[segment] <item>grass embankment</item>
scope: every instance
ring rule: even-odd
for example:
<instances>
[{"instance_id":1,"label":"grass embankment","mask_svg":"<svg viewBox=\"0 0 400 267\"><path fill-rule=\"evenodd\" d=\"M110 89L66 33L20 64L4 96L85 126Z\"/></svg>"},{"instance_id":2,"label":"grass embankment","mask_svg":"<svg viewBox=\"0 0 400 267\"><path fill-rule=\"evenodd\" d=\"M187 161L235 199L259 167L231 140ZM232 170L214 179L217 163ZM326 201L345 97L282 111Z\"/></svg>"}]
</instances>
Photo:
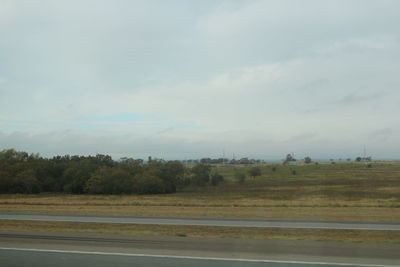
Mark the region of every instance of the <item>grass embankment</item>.
<instances>
[{"instance_id":1,"label":"grass embankment","mask_svg":"<svg viewBox=\"0 0 400 267\"><path fill-rule=\"evenodd\" d=\"M59 213L164 216L263 218L288 219L369 221L400 221L400 162L380 162L374 164L369 168L365 163L315 164L304 166L260 165L263 174L255 179L248 177L244 183L238 183L233 179L234 168L247 172L248 166L219 166L214 169L224 175L227 181L216 187L211 186L188 188L179 193L167 195L56 195L41 194L37 195L0 195L0 211L9 211ZM400 242L400 234L393 231L310 230L294 229L262 229L219 227L175 226L135 225L29 222L12 222L0 221L0 229L11 229L97 232L113 233L174 235L220 237L237 237L281 239L371 241ZM292 170L297 171L294 176Z\"/></svg>"},{"instance_id":2,"label":"grass embankment","mask_svg":"<svg viewBox=\"0 0 400 267\"><path fill-rule=\"evenodd\" d=\"M96 223L49 222L25 221L0 221L0 230L18 230L68 232L99 233L119 234L140 236L149 235L192 237L227 238L238 238L296 240L333 241L362 242L381 242L400 243L400 232L392 231L333 230L291 229L251 228L229 227L191 226L157 225L142 225L120 224Z\"/></svg>"}]
</instances>

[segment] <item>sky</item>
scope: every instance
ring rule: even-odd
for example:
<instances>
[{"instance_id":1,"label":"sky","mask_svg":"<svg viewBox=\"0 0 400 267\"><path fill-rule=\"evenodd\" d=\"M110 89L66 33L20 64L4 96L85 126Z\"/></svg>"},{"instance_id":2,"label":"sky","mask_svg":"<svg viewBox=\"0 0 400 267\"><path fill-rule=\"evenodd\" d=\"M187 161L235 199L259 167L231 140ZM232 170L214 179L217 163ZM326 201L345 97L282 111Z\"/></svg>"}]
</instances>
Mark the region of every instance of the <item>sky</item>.
<instances>
[{"instance_id":1,"label":"sky","mask_svg":"<svg viewBox=\"0 0 400 267\"><path fill-rule=\"evenodd\" d=\"M400 0L253 0L207 0L201 1L179 0L142 0L59 0L0 0L0 150L10 148L48 156L70 154L88 155L107 154L116 159L121 157L179 159L210 157L280 159L293 152L297 158L353 158L362 155L365 146L369 156L378 159L398 159L400 154Z\"/></svg>"}]
</instances>

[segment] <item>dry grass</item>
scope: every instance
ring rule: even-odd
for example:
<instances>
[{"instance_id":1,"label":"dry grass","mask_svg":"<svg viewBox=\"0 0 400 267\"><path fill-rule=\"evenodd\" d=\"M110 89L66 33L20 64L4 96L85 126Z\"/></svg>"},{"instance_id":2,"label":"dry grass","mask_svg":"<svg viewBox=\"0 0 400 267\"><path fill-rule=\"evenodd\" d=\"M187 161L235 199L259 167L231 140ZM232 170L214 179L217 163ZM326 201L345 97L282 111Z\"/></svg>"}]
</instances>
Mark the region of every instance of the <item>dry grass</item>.
<instances>
[{"instance_id":1,"label":"dry grass","mask_svg":"<svg viewBox=\"0 0 400 267\"><path fill-rule=\"evenodd\" d=\"M294 240L313 240L336 241L361 242L400 242L400 232L392 231L370 231L348 230L322 230L300 229L281 229L226 227L192 226L152 225L115 224L93 223L52 222L26 221L0 221L0 230L19 230L42 231L73 232L100 233L106 233L130 235L152 235L175 236L198 237L236 238L271 239Z\"/></svg>"},{"instance_id":2,"label":"dry grass","mask_svg":"<svg viewBox=\"0 0 400 267\"><path fill-rule=\"evenodd\" d=\"M177 206L200 207L274 207L282 206L307 207L347 207L351 206L356 207L383 207L400 208L400 192L398 188L375 188L374 191L395 191L398 197L376 199L367 197L360 199L353 199L329 198L326 191L336 191L341 189L332 188L328 188L309 186L298 186L289 188L284 186L269 186L250 181L248 185L226 184L219 186L222 188L201 188L201 191L189 192L183 192L167 195L83 195L49 194L28 195L18 194L0 194L0 205L29 205L78 206L85 205L108 206ZM270 190L276 191L275 194L284 193L283 191L293 191L292 194L305 194L295 199L277 197L270 199L263 195L267 195ZM318 191L321 195L314 195Z\"/></svg>"},{"instance_id":3,"label":"dry grass","mask_svg":"<svg viewBox=\"0 0 400 267\"><path fill-rule=\"evenodd\" d=\"M272 170L273 164L261 165L263 175L255 179L249 178L242 185L234 182L232 176L235 168L240 168L246 173L246 166L220 166L215 168L229 180L217 187L200 187L188 188L176 194L164 195L67 195L60 194L18 195L0 195L0 211L20 211L60 213L100 214L166 216L218 217L265 218L305 219L337 220L400 221L400 162L379 162L372 164L372 168L368 168L364 163L353 163L325 164L302 166L277 166L276 172ZM294 168L297 174L291 175Z\"/></svg>"},{"instance_id":4,"label":"dry grass","mask_svg":"<svg viewBox=\"0 0 400 267\"><path fill-rule=\"evenodd\" d=\"M62 214L97 214L120 215L143 216L172 216L195 217L250 218L292 219L325 220L364 221L391 222L396 222L400 221L400 210L396 208L352 207L208 207L164 206L123 206L79 205L75 206L65 205L59 205L55 206L49 205L1 205L0 211L5 212L13 212L17 211L22 212L59 213Z\"/></svg>"}]
</instances>

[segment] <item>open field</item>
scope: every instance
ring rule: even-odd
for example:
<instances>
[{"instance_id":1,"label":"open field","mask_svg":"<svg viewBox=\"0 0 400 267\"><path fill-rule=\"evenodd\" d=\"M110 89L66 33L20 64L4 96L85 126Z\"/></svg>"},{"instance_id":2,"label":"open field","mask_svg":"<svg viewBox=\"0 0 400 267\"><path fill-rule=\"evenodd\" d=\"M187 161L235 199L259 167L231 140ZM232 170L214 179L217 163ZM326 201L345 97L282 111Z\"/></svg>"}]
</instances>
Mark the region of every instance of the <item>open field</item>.
<instances>
[{"instance_id":1,"label":"open field","mask_svg":"<svg viewBox=\"0 0 400 267\"><path fill-rule=\"evenodd\" d=\"M369 167L365 163L315 164L304 166L288 166L268 164L261 165L262 175L254 179L247 176L245 183L238 183L234 178L234 170L246 172L249 167L228 165L214 167L213 171L217 171L225 176L225 182L218 186L192 187L175 194L161 195L69 195L59 194L17 195L6 194L0 195L0 212L32 212L55 213L157 216L220 217L324 220L400 222L400 162L378 162ZM325 230L287 229L261 229L222 227L150 225L123 225L91 223L39 222L0 221L0 230L64 231L116 233L139 235L158 235L208 237L221 237L273 239L336 240L360 242L400 242L400 233L381 231ZM296 174L291 174L294 169Z\"/></svg>"},{"instance_id":2,"label":"open field","mask_svg":"<svg viewBox=\"0 0 400 267\"><path fill-rule=\"evenodd\" d=\"M248 177L244 183L239 183L234 180L233 175L234 169L246 172L249 167L226 165L213 168L226 177L226 182L216 187L211 186L186 188L183 192L166 195L53 195L46 194L32 195L0 195L0 211L22 211L53 213L99 214L157 216L221 217L257 218L304 219L371 221L400 221L400 162L376 162L369 169L365 163L314 164L303 166L288 166L268 164L260 165L263 175L255 179ZM296 175L292 175L292 170L296 170ZM276 171L271 170L275 165Z\"/></svg>"},{"instance_id":3,"label":"open field","mask_svg":"<svg viewBox=\"0 0 400 267\"><path fill-rule=\"evenodd\" d=\"M186 226L164 225L141 225L123 224L101 223L54 222L25 221L0 221L0 230L18 230L66 232L101 233L119 234L141 236L150 235L173 236L198 237L225 238L241 238L264 239L295 240L343 241L354 242L383 242L400 243L400 232L394 231L377 231L355 230L334 230L304 229L291 229L253 228L210 226Z\"/></svg>"}]
</instances>

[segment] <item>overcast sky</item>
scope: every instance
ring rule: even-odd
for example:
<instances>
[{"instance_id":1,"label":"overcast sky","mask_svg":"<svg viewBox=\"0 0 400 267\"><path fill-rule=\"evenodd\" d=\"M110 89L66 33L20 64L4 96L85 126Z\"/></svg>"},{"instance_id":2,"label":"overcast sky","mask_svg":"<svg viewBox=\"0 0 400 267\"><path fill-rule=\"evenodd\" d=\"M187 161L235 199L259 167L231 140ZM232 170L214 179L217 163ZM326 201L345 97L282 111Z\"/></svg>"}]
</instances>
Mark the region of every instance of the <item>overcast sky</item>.
<instances>
[{"instance_id":1,"label":"overcast sky","mask_svg":"<svg viewBox=\"0 0 400 267\"><path fill-rule=\"evenodd\" d=\"M344 158L362 155L364 144L372 158L400 158L400 0L348 0L182 1L81 0L77 1L32 0L0 0L0 149L13 148L46 156L61 154L108 154L117 159L123 156L142 158L149 156L171 159L210 157L232 156L279 160L292 151L297 157L328 158Z\"/></svg>"}]
</instances>

